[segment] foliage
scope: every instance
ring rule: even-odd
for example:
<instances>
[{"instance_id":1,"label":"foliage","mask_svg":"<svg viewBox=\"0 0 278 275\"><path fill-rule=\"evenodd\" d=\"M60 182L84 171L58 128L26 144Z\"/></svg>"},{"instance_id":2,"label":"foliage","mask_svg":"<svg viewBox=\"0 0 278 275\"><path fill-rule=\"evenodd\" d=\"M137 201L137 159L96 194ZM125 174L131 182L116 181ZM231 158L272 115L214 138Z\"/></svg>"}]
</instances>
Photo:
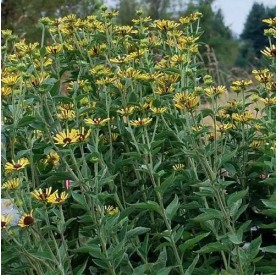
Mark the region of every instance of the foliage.
<instances>
[{"instance_id":1,"label":"foliage","mask_svg":"<svg viewBox=\"0 0 278 275\"><path fill-rule=\"evenodd\" d=\"M267 18L273 18L275 15L275 8L268 8L263 5L264 4L254 3L245 23L243 32L240 36L243 41L237 62L237 64L243 67L255 65L260 66L262 62L261 58L260 60L261 53L260 51L269 44L268 37L264 35L264 30L266 26L262 21L262 19Z\"/></svg>"},{"instance_id":2,"label":"foliage","mask_svg":"<svg viewBox=\"0 0 278 275\"><path fill-rule=\"evenodd\" d=\"M43 29L41 43L27 43L23 40L17 41L9 29L1 31L5 41L2 53L2 103L3 135L2 161L3 197L10 214L1 215L2 239L2 266L6 274L199 274L206 272L213 274L271 274L275 272L274 243L272 239L275 231L275 75L275 60L266 47L263 53L272 62L267 69L254 71L255 83L250 80L237 80L229 87L221 86L206 74L203 84L196 78L204 67L198 58L201 13L196 12L177 20L152 20L139 11L131 26L120 26L115 23L116 12L103 7L96 16L90 15L83 19L71 14L57 20L44 17L39 21ZM223 103L222 95L233 94L236 100ZM53 42L44 40L47 31ZM268 24L274 25L269 18Z\"/></svg>"},{"instance_id":3,"label":"foliage","mask_svg":"<svg viewBox=\"0 0 278 275\"><path fill-rule=\"evenodd\" d=\"M22 0L18 1L8 0L2 0L1 3L1 19L2 29L11 29L15 32L20 34L30 41L37 41L40 36L41 30L34 26L36 26L39 19L44 16L48 17L53 18L66 15L73 12L77 13L80 16L86 16L92 13L103 4L103 0L57 0L53 1L37 0Z\"/></svg>"}]
</instances>

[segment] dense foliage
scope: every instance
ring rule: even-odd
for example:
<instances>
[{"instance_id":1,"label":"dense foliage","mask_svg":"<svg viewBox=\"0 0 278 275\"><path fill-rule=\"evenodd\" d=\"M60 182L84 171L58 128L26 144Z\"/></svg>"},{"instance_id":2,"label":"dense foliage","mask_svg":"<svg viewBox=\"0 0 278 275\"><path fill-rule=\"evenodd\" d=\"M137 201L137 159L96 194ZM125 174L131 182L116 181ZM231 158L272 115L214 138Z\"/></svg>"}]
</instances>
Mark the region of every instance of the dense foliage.
<instances>
[{"instance_id":1,"label":"dense foliage","mask_svg":"<svg viewBox=\"0 0 278 275\"><path fill-rule=\"evenodd\" d=\"M205 71L199 57L201 13L196 12L176 20L153 20L138 11L132 26L120 26L115 23L116 11L108 11L104 6L97 16L91 15L83 19L70 15L54 20L44 17L39 21L43 29L41 43L29 43L18 39L8 30L2 30L5 43L2 53L2 166L2 194L5 213L1 217L2 239L2 266L5 274L204 274L275 274L274 240L275 220L275 63L272 44L261 53L269 60L269 68L254 70L254 81L247 79L235 79L230 87L219 85L208 73L202 80L197 77ZM265 24L275 31L275 19L266 19ZM48 31L52 40L46 43L45 36Z\"/></svg>"}]
</instances>

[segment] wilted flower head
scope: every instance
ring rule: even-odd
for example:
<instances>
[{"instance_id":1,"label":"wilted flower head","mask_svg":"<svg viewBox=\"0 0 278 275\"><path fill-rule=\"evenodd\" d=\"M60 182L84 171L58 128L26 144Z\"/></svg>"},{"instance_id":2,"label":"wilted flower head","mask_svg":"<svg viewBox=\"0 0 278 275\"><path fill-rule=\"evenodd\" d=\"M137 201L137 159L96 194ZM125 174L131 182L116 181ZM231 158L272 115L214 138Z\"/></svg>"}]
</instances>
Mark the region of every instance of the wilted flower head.
<instances>
[{"instance_id":1,"label":"wilted flower head","mask_svg":"<svg viewBox=\"0 0 278 275\"><path fill-rule=\"evenodd\" d=\"M117 207L113 207L115 206L107 205L109 206L104 206L104 210L106 215L110 216L114 216L119 213L119 208Z\"/></svg>"}]
</instances>

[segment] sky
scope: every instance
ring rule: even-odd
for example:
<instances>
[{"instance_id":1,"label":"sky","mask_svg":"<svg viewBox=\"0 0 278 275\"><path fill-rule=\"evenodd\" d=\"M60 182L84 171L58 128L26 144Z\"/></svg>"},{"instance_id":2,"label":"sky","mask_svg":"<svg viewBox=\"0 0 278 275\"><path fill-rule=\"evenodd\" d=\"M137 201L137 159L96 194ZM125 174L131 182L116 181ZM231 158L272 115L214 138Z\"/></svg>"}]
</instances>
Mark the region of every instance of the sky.
<instances>
[{"instance_id":1,"label":"sky","mask_svg":"<svg viewBox=\"0 0 278 275\"><path fill-rule=\"evenodd\" d=\"M273 7L275 6L275 0L215 0L213 4L213 9L216 10L221 9L224 17L225 24L230 27L230 28L234 34L239 35L240 35L243 30L244 26L244 24L250 11L252 7L255 2L264 4L264 6Z\"/></svg>"}]
</instances>

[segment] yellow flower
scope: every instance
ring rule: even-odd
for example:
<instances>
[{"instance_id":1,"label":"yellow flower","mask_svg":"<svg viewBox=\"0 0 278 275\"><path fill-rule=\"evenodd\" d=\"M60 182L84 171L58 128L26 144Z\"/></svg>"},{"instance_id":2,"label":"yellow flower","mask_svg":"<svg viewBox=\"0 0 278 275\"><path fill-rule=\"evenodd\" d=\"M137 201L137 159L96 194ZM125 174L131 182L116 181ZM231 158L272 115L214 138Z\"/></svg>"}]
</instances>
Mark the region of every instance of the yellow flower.
<instances>
[{"instance_id":1,"label":"yellow flower","mask_svg":"<svg viewBox=\"0 0 278 275\"><path fill-rule=\"evenodd\" d=\"M133 27L131 26L115 26L115 33L119 33L121 36L125 37L125 35L138 33L138 31L133 29Z\"/></svg>"},{"instance_id":2,"label":"yellow flower","mask_svg":"<svg viewBox=\"0 0 278 275\"><path fill-rule=\"evenodd\" d=\"M167 111L167 108L166 107L162 107L158 108L159 107L151 107L150 110L156 115L160 115Z\"/></svg>"},{"instance_id":3,"label":"yellow flower","mask_svg":"<svg viewBox=\"0 0 278 275\"><path fill-rule=\"evenodd\" d=\"M126 55L121 56L119 55L113 58L110 58L110 62L120 64L126 62L127 62Z\"/></svg>"},{"instance_id":4,"label":"yellow flower","mask_svg":"<svg viewBox=\"0 0 278 275\"><path fill-rule=\"evenodd\" d=\"M175 89L172 85L168 86L160 85L162 86L157 86L159 87L155 88L154 93L156 93L162 95L172 93L176 90Z\"/></svg>"},{"instance_id":5,"label":"yellow flower","mask_svg":"<svg viewBox=\"0 0 278 275\"><path fill-rule=\"evenodd\" d=\"M200 97L193 94L189 94L185 92L175 94L173 100L176 102L175 105L178 109L184 110L188 110L190 111L197 107L200 101Z\"/></svg>"},{"instance_id":6,"label":"yellow flower","mask_svg":"<svg viewBox=\"0 0 278 275\"><path fill-rule=\"evenodd\" d=\"M59 164L60 159L59 154L55 151L53 151L49 153L43 161L43 163L49 164L53 166L58 166Z\"/></svg>"},{"instance_id":7,"label":"yellow flower","mask_svg":"<svg viewBox=\"0 0 278 275\"><path fill-rule=\"evenodd\" d=\"M4 84L8 86L13 86L17 84L20 80L21 79L20 75L16 74L10 74L9 76L8 76L3 77L2 75L2 79L1 79L3 83Z\"/></svg>"},{"instance_id":8,"label":"yellow flower","mask_svg":"<svg viewBox=\"0 0 278 275\"><path fill-rule=\"evenodd\" d=\"M89 70L89 72L93 75L103 76L107 76L111 74L111 70L103 65L98 65Z\"/></svg>"},{"instance_id":9,"label":"yellow flower","mask_svg":"<svg viewBox=\"0 0 278 275\"><path fill-rule=\"evenodd\" d=\"M57 204L61 204L65 202L68 197L68 193L67 195L65 191L63 191L59 196L58 191L56 191L48 197L47 200L48 203Z\"/></svg>"},{"instance_id":10,"label":"yellow flower","mask_svg":"<svg viewBox=\"0 0 278 275\"><path fill-rule=\"evenodd\" d=\"M9 215L1 215L1 229L6 228L11 222L13 218L12 215L8 214Z\"/></svg>"},{"instance_id":11,"label":"yellow flower","mask_svg":"<svg viewBox=\"0 0 278 275\"><path fill-rule=\"evenodd\" d=\"M155 82L159 84L160 85L168 87L172 84L176 83L180 77L180 75L178 74L173 74L169 75L166 74L162 75L161 75L155 79Z\"/></svg>"},{"instance_id":12,"label":"yellow flower","mask_svg":"<svg viewBox=\"0 0 278 275\"><path fill-rule=\"evenodd\" d=\"M265 49L261 50L261 53L267 57L274 58L276 57L276 46L274 45L269 46L271 47L265 47Z\"/></svg>"},{"instance_id":13,"label":"yellow flower","mask_svg":"<svg viewBox=\"0 0 278 275\"><path fill-rule=\"evenodd\" d=\"M44 81L49 78L50 75L48 73L44 72L40 72L37 76L32 75L31 78L31 83L34 87L38 87L42 84L43 84Z\"/></svg>"},{"instance_id":14,"label":"yellow flower","mask_svg":"<svg viewBox=\"0 0 278 275\"><path fill-rule=\"evenodd\" d=\"M98 118L88 118L84 120L87 125L94 126L103 126L111 119L109 118L104 118L106 119Z\"/></svg>"},{"instance_id":15,"label":"yellow flower","mask_svg":"<svg viewBox=\"0 0 278 275\"><path fill-rule=\"evenodd\" d=\"M12 30L8 29L4 29L6 30L2 30L1 32L4 39L7 39L12 36Z\"/></svg>"},{"instance_id":16,"label":"yellow flower","mask_svg":"<svg viewBox=\"0 0 278 275\"><path fill-rule=\"evenodd\" d=\"M67 121L71 121L74 120L75 116L76 118L76 114L74 110L62 110L58 113L56 114L58 115L56 115L58 119Z\"/></svg>"},{"instance_id":17,"label":"yellow flower","mask_svg":"<svg viewBox=\"0 0 278 275\"><path fill-rule=\"evenodd\" d=\"M0 188L10 190L14 190L18 188L20 184L20 182L19 178L15 178L11 179L2 184L2 187Z\"/></svg>"},{"instance_id":18,"label":"yellow flower","mask_svg":"<svg viewBox=\"0 0 278 275\"><path fill-rule=\"evenodd\" d=\"M135 24L147 23L147 22L151 21L151 20L150 16L146 17L141 17L137 19L132 19L132 22Z\"/></svg>"},{"instance_id":19,"label":"yellow flower","mask_svg":"<svg viewBox=\"0 0 278 275\"><path fill-rule=\"evenodd\" d=\"M232 117L235 121L242 122L244 123L249 122L249 121L254 119L254 117L252 113L248 111L247 111L242 114L233 113L232 116Z\"/></svg>"},{"instance_id":20,"label":"yellow flower","mask_svg":"<svg viewBox=\"0 0 278 275\"><path fill-rule=\"evenodd\" d=\"M142 118L144 119L138 118L138 120L131 120L130 123L132 126L138 127L145 126L151 123L152 119L153 118Z\"/></svg>"},{"instance_id":21,"label":"yellow flower","mask_svg":"<svg viewBox=\"0 0 278 275\"><path fill-rule=\"evenodd\" d=\"M114 207L110 205L106 206L104 206L104 210L106 215L110 216L114 216L118 214L119 213L119 209L118 207Z\"/></svg>"},{"instance_id":22,"label":"yellow flower","mask_svg":"<svg viewBox=\"0 0 278 275\"><path fill-rule=\"evenodd\" d=\"M18 223L18 227L19 226L22 228L32 226L34 223L34 219L32 213L33 213L33 209L30 213L26 213L22 215Z\"/></svg>"},{"instance_id":23,"label":"yellow flower","mask_svg":"<svg viewBox=\"0 0 278 275\"><path fill-rule=\"evenodd\" d=\"M48 187L50 188L47 188L43 191L41 188L37 190L34 190L31 194L34 198L40 201L47 201L47 200L51 194L52 188L53 187ZM55 192L57 192L56 190Z\"/></svg>"},{"instance_id":24,"label":"yellow flower","mask_svg":"<svg viewBox=\"0 0 278 275\"><path fill-rule=\"evenodd\" d=\"M180 172L184 170L185 165L180 163L173 165L172 167L174 171Z\"/></svg>"},{"instance_id":25,"label":"yellow flower","mask_svg":"<svg viewBox=\"0 0 278 275\"><path fill-rule=\"evenodd\" d=\"M269 25L270 26L276 27L276 17L272 18L261 19L263 20L261 21Z\"/></svg>"},{"instance_id":26,"label":"yellow flower","mask_svg":"<svg viewBox=\"0 0 278 275\"><path fill-rule=\"evenodd\" d=\"M197 126L192 126L192 131L195 133L200 133L204 128L204 126L202 125L195 125Z\"/></svg>"},{"instance_id":27,"label":"yellow flower","mask_svg":"<svg viewBox=\"0 0 278 275\"><path fill-rule=\"evenodd\" d=\"M267 29L264 30L264 35L268 37L275 37L276 39L276 28L274 27Z\"/></svg>"},{"instance_id":28,"label":"yellow flower","mask_svg":"<svg viewBox=\"0 0 278 275\"><path fill-rule=\"evenodd\" d=\"M15 172L13 171L18 171L25 168L29 163L29 160L26 158L22 158L17 161L12 160L12 162L7 162L5 165L5 171L8 173Z\"/></svg>"},{"instance_id":29,"label":"yellow flower","mask_svg":"<svg viewBox=\"0 0 278 275\"><path fill-rule=\"evenodd\" d=\"M25 44L25 40L21 41L17 43L15 43L15 47L23 53L31 53L36 49L39 44L38 42L34 43Z\"/></svg>"},{"instance_id":30,"label":"yellow flower","mask_svg":"<svg viewBox=\"0 0 278 275\"><path fill-rule=\"evenodd\" d=\"M271 106L276 104L276 97L272 97L274 98L259 98L259 100L263 102L266 106Z\"/></svg>"},{"instance_id":31,"label":"yellow flower","mask_svg":"<svg viewBox=\"0 0 278 275\"><path fill-rule=\"evenodd\" d=\"M52 64L53 62L53 60L52 59L47 57L43 57L42 59L42 57L39 59L34 60L35 69L36 67L37 69L41 67L45 67L44 68Z\"/></svg>"},{"instance_id":32,"label":"yellow flower","mask_svg":"<svg viewBox=\"0 0 278 275\"><path fill-rule=\"evenodd\" d=\"M61 44L58 44L56 45L47 46L46 49L46 54L53 54L55 55L61 51L63 47Z\"/></svg>"},{"instance_id":33,"label":"yellow flower","mask_svg":"<svg viewBox=\"0 0 278 275\"><path fill-rule=\"evenodd\" d=\"M261 83L266 85L267 84L271 82L273 82L273 78L274 78L272 73L270 73L268 69L263 69L261 70L253 70L252 72L255 76L256 79Z\"/></svg>"},{"instance_id":34,"label":"yellow flower","mask_svg":"<svg viewBox=\"0 0 278 275\"><path fill-rule=\"evenodd\" d=\"M221 85L222 86L215 86L217 87L213 86L208 88L203 89L205 90L205 94L210 97L213 96L217 96L226 92L227 90L225 86Z\"/></svg>"},{"instance_id":35,"label":"yellow flower","mask_svg":"<svg viewBox=\"0 0 278 275\"><path fill-rule=\"evenodd\" d=\"M166 20L162 19L164 20L155 20L153 24L152 25L152 26L161 30L167 31L170 30L176 29L180 24L175 22L171 20Z\"/></svg>"},{"instance_id":36,"label":"yellow flower","mask_svg":"<svg viewBox=\"0 0 278 275\"><path fill-rule=\"evenodd\" d=\"M79 138L78 131L75 129L70 130L68 129L61 132L57 133L53 139L56 141L55 144L62 145L63 145L64 148L67 145L78 142L79 140Z\"/></svg>"},{"instance_id":37,"label":"yellow flower","mask_svg":"<svg viewBox=\"0 0 278 275\"><path fill-rule=\"evenodd\" d=\"M102 18L103 17L110 18L116 17L119 13L118 11L113 11L109 12L105 11L101 13Z\"/></svg>"},{"instance_id":38,"label":"yellow flower","mask_svg":"<svg viewBox=\"0 0 278 275\"><path fill-rule=\"evenodd\" d=\"M250 147L254 149L261 148L263 146L264 142L265 141L259 140L253 140L251 144L250 143Z\"/></svg>"},{"instance_id":39,"label":"yellow flower","mask_svg":"<svg viewBox=\"0 0 278 275\"><path fill-rule=\"evenodd\" d=\"M62 18L61 19L62 22L71 23L75 22L77 19L76 15L74 14L70 14Z\"/></svg>"},{"instance_id":40,"label":"yellow flower","mask_svg":"<svg viewBox=\"0 0 278 275\"><path fill-rule=\"evenodd\" d=\"M221 133L224 133L228 130L233 127L233 125L229 123L225 123L225 124L216 125L216 130Z\"/></svg>"},{"instance_id":41,"label":"yellow flower","mask_svg":"<svg viewBox=\"0 0 278 275\"><path fill-rule=\"evenodd\" d=\"M1 87L1 96L6 96L12 93L12 91L11 87L3 86L5 87Z\"/></svg>"},{"instance_id":42,"label":"yellow flower","mask_svg":"<svg viewBox=\"0 0 278 275\"><path fill-rule=\"evenodd\" d=\"M239 80L237 81L233 81L232 83L231 90L232 90L237 93L238 93L246 89L246 87L252 84L252 80Z\"/></svg>"},{"instance_id":43,"label":"yellow flower","mask_svg":"<svg viewBox=\"0 0 278 275\"><path fill-rule=\"evenodd\" d=\"M128 116L134 113L135 107L131 106L128 106L128 107L120 109L121 110L117 110L117 112L124 116Z\"/></svg>"},{"instance_id":44,"label":"yellow flower","mask_svg":"<svg viewBox=\"0 0 278 275\"><path fill-rule=\"evenodd\" d=\"M91 134L91 129L88 130L86 134L85 132L85 128L83 127L81 127L81 130L78 130L79 142L82 142L87 141Z\"/></svg>"},{"instance_id":45,"label":"yellow flower","mask_svg":"<svg viewBox=\"0 0 278 275\"><path fill-rule=\"evenodd\" d=\"M109 134L107 134L102 136L101 135L101 140L102 140L104 144L108 144L110 142L110 138ZM118 139L118 134L114 133L111 133L111 141L114 142Z\"/></svg>"},{"instance_id":46,"label":"yellow flower","mask_svg":"<svg viewBox=\"0 0 278 275\"><path fill-rule=\"evenodd\" d=\"M99 55L99 54L104 52L105 51L107 46L104 44L99 44L101 45L96 45L92 47L92 48L88 50L88 54L91 56ZM98 66L102 66L104 65L100 65Z\"/></svg>"},{"instance_id":47,"label":"yellow flower","mask_svg":"<svg viewBox=\"0 0 278 275\"><path fill-rule=\"evenodd\" d=\"M228 111L224 109L220 109L217 113L218 117L222 119L224 119L230 117L230 115L226 112Z\"/></svg>"}]
</instances>

